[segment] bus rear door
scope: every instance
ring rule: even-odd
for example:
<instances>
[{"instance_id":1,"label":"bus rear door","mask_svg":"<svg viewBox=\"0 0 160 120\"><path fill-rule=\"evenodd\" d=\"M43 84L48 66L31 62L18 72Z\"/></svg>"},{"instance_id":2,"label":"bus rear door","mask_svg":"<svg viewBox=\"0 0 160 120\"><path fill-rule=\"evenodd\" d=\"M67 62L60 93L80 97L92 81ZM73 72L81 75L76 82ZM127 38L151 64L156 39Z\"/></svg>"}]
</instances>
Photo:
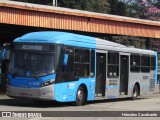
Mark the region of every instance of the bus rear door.
<instances>
[{"instance_id":1,"label":"bus rear door","mask_svg":"<svg viewBox=\"0 0 160 120\"><path fill-rule=\"evenodd\" d=\"M128 77L129 71L129 56L127 55L120 55L120 62L121 60L120 65L120 93L123 95L127 95L128 93L128 81L129 75Z\"/></svg>"},{"instance_id":2,"label":"bus rear door","mask_svg":"<svg viewBox=\"0 0 160 120\"><path fill-rule=\"evenodd\" d=\"M104 97L105 95L105 89L106 75L106 53L97 53L96 56L96 92L95 90L96 94L96 97Z\"/></svg>"}]
</instances>

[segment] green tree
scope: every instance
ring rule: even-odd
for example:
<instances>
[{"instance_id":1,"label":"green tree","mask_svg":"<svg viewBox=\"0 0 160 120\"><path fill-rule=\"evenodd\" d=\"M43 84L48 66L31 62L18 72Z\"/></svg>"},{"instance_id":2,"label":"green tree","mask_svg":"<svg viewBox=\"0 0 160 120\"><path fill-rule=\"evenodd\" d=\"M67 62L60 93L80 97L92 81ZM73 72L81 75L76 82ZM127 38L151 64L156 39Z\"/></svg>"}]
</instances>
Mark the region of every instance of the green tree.
<instances>
[{"instance_id":1,"label":"green tree","mask_svg":"<svg viewBox=\"0 0 160 120\"><path fill-rule=\"evenodd\" d=\"M155 8L156 6L159 10L160 8L160 0L158 0L155 4Z\"/></svg>"},{"instance_id":2,"label":"green tree","mask_svg":"<svg viewBox=\"0 0 160 120\"><path fill-rule=\"evenodd\" d=\"M108 2L110 6L110 12L108 13L116 15L117 13L117 11L118 7L117 9L118 0L109 0Z\"/></svg>"},{"instance_id":3,"label":"green tree","mask_svg":"<svg viewBox=\"0 0 160 120\"><path fill-rule=\"evenodd\" d=\"M110 10L108 2L108 0L57 0L59 8L60 7L64 7L74 9L84 10L89 11L103 13L108 13L109 9ZM15 1L25 2L32 3L41 4L48 5L52 5L53 0L12 0Z\"/></svg>"},{"instance_id":4,"label":"green tree","mask_svg":"<svg viewBox=\"0 0 160 120\"><path fill-rule=\"evenodd\" d=\"M91 6L91 10L90 11L102 13L108 13L110 9L109 6L109 4L107 0L91 0L91 4L90 2Z\"/></svg>"},{"instance_id":5,"label":"green tree","mask_svg":"<svg viewBox=\"0 0 160 120\"><path fill-rule=\"evenodd\" d=\"M127 7L125 3L118 0L108 0L109 6L110 4L110 9L109 14L119 15L124 16L126 16L127 12L126 11Z\"/></svg>"},{"instance_id":6,"label":"green tree","mask_svg":"<svg viewBox=\"0 0 160 120\"><path fill-rule=\"evenodd\" d=\"M107 1L108 0L58 0L58 6L63 7L65 7L75 9L90 11L104 13L108 13L109 9L109 5Z\"/></svg>"},{"instance_id":7,"label":"green tree","mask_svg":"<svg viewBox=\"0 0 160 120\"><path fill-rule=\"evenodd\" d=\"M126 11L127 7L125 3L121 2L118 2L117 6L117 10L116 11L117 15L124 16L126 16L127 12Z\"/></svg>"},{"instance_id":8,"label":"green tree","mask_svg":"<svg viewBox=\"0 0 160 120\"><path fill-rule=\"evenodd\" d=\"M132 17L140 18L141 19L145 19L159 21L160 19L160 9L158 8L160 3L160 0L156 1L158 0L137 0L139 1L135 0L128 0L123 3L126 3L127 7L127 14L128 12L127 16Z\"/></svg>"}]
</instances>

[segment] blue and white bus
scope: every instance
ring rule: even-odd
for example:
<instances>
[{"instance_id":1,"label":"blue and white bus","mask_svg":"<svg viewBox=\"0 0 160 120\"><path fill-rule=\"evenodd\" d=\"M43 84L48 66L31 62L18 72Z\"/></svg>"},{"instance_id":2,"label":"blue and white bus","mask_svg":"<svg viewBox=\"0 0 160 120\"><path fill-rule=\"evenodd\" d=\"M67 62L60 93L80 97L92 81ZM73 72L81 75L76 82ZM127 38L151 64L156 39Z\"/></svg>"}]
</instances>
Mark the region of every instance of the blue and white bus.
<instances>
[{"instance_id":1,"label":"blue and white bus","mask_svg":"<svg viewBox=\"0 0 160 120\"><path fill-rule=\"evenodd\" d=\"M157 53L153 51L126 47L126 46L115 43L109 41L82 35L75 34L64 32L48 31L43 32L37 32L29 33L25 35L14 40L12 45L9 69L8 79L7 96L13 97L30 98L34 100L53 100L61 102L73 102L77 105L84 105L88 101L104 99L110 99L130 97L136 99L138 95L144 95L154 90L157 83Z\"/></svg>"}]
</instances>

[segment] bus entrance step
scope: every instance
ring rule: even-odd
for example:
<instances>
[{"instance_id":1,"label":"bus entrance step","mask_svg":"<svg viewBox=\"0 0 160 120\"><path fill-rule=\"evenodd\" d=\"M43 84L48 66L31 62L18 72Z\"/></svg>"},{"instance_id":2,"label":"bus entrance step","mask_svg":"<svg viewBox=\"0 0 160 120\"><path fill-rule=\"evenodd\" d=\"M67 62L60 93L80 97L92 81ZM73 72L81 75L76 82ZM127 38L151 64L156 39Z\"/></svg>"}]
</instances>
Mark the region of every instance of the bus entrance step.
<instances>
[{"instance_id":1,"label":"bus entrance step","mask_svg":"<svg viewBox=\"0 0 160 120\"><path fill-rule=\"evenodd\" d=\"M125 92L121 92L120 95L125 95Z\"/></svg>"},{"instance_id":2,"label":"bus entrance step","mask_svg":"<svg viewBox=\"0 0 160 120\"><path fill-rule=\"evenodd\" d=\"M97 93L96 92L95 97L102 97L102 93Z\"/></svg>"}]
</instances>

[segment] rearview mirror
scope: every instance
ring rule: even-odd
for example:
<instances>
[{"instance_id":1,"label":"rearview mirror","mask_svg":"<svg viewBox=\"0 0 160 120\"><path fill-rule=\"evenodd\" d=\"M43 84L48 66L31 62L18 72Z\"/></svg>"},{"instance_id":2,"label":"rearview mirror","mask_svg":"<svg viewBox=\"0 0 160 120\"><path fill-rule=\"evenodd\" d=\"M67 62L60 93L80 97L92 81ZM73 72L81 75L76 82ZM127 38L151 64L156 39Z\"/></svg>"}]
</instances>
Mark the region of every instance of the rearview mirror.
<instances>
[{"instance_id":1,"label":"rearview mirror","mask_svg":"<svg viewBox=\"0 0 160 120\"><path fill-rule=\"evenodd\" d=\"M67 65L68 61L68 54L64 54L63 61L63 65Z\"/></svg>"}]
</instances>

